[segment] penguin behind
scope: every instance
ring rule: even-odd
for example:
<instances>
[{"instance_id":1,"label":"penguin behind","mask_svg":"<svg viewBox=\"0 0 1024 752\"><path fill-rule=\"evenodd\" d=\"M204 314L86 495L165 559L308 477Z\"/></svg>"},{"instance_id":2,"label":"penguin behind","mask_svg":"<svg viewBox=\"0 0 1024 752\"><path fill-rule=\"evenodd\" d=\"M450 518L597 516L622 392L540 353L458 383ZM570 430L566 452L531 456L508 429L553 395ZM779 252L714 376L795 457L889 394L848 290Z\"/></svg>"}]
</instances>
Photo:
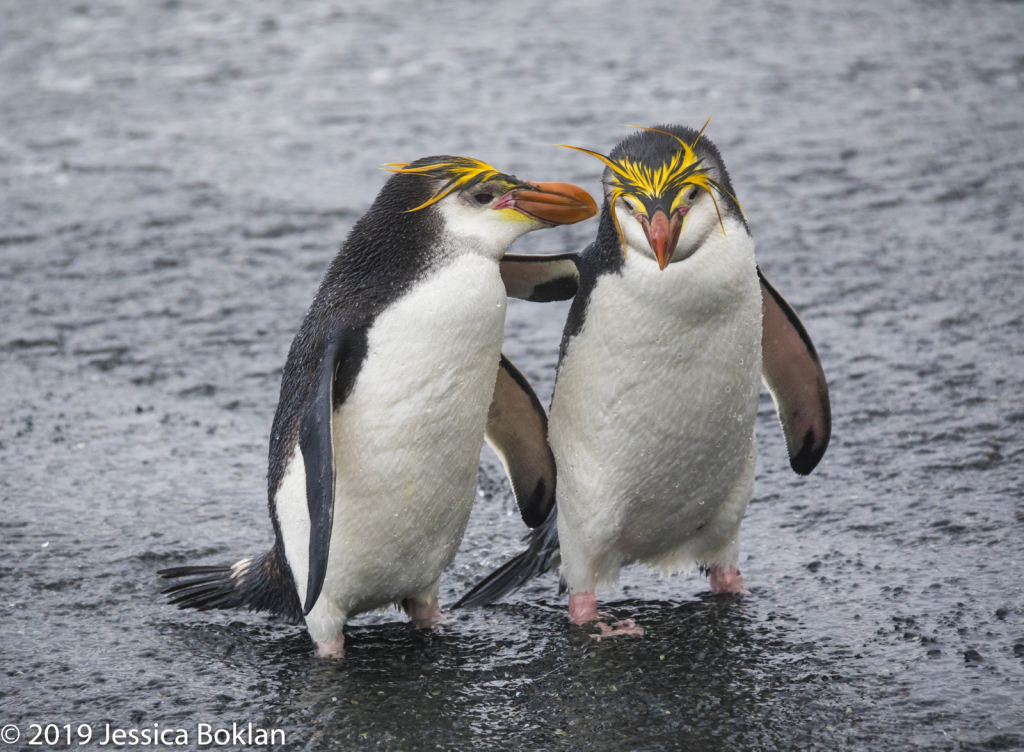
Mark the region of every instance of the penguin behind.
<instances>
[{"instance_id":1,"label":"penguin behind","mask_svg":"<svg viewBox=\"0 0 1024 752\"><path fill-rule=\"evenodd\" d=\"M485 436L504 461L526 523L535 526L544 520L553 504L554 463L546 443L545 413L529 385L500 352L507 298L497 263L517 237L534 230L580 221L598 213L593 199L580 188L562 183L529 184L471 158L440 156L388 167L394 172L366 214L357 223L330 266L288 354L270 440L268 480L269 511L276 541L268 553L219 567L179 567L160 572L166 578L188 578L164 590L180 608L243 608L274 613L297 623L304 620L321 657L343 656L345 622L358 613L399 603L419 628L443 621L437 597L440 575L457 553L475 495L479 454Z\"/></svg>"},{"instance_id":2,"label":"penguin behind","mask_svg":"<svg viewBox=\"0 0 1024 752\"><path fill-rule=\"evenodd\" d=\"M620 142L608 157L582 149L605 163L605 198L597 238L581 255L505 256L501 265L509 295L540 301L575 297L563 335L549 419L549 439L557 464L557 507L543 525L530 532L530 548L488 576L456 604L472 606L491 602L561 563L562 585L570 590L569 615L576 624L593 623L598 635L643 633L632 621L607 624L599 618L595 589L617 584L621 567L638 561L670 574L697 566L708 572L714 593L747 593L738 567L740 526L753 491L757 446L754 429L762 377L774 398L794 471L805 476L818 464L830 440L831 418L827 384L815 349L799 318L757 268L751 235L718 149L698 132L685 127L667 126L642 130Z\"/></svg>"}]
</instances>

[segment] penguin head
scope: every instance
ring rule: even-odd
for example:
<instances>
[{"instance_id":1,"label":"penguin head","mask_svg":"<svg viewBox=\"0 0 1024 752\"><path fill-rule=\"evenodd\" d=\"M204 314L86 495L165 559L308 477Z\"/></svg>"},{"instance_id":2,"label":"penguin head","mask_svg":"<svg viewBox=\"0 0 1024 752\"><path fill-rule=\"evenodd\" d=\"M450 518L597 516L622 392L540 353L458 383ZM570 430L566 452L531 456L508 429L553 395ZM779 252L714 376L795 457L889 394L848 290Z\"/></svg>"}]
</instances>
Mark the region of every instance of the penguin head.
<instances>
[{"instance_id":1,"label":"penguin head","mask_svg":"<svg viewBox=\"0 0 1024 752\"><path fill-rule=\"evenodd\" d=\"M408 164L389 164L385 168L398 174L392 180L411 181L405 213L430 212L440 221L442 236L452 245L469 248L499 259L517 238L528 232L563 224L572 224L596 215L598 210L593 198L584 190L568 183L531 183L501 172L486 163L467 157L438 156L425 158Z\"/></svg>"},{"instance_id":2,"label":"penguin head","mask_svg":"<svg viewBox=\"0 0 1024 752\"><path fill-rule=\"evenodd\" d=\"M671 263L685 260L698 250L713 231L725 234L724 217L736 217L746 227L741 208L733 193L728 174L717 148L699 132L686 127L670 125L643 129L617 144L608 156L577 147L569 147L595 156L606 165L603 181L605 192L605 211L611 214L625 255L632 251L657 263L662 271Z\"/></svg>"}]
</instances>

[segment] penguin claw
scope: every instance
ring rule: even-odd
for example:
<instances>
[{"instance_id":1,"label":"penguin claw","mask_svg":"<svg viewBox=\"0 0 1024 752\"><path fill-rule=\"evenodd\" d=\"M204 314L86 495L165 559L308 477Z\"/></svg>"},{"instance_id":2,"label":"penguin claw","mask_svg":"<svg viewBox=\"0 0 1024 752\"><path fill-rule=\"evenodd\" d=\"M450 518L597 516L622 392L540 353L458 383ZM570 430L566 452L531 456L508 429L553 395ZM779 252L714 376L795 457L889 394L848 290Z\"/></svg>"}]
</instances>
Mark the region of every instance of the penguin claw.
<instances>
[{"instance_id":1,"label":"penguin claw","mask_svg":"<svg viewBox=\"0 0 1024 752\"><path fill-rule=\"evenodd\" d=\"M611 614L597 611L596 595L592 592L573 593L570 597L569 610L572 621L579 626L591 628L597 631L589 633L590 638L600 641L602 638L622 635L642 637L645 631L632 620L626 620L609 623L603 620L613 618Z\"/></svg>"},{"instance_id":2,"label":"penguin claw","mask_svg":"<svg viewBox=\"0 0 1024 752\"><path fill-rule=\"evenodd\" d=\"M598 629L598 633L592 633L589 635L593 640L599 641L605 637L622 636L629 636L642 637L645 633L644 629L636 624L634 620L630 619L609 624L601 621L593 622L594 626Z\"/></svg>"},{"instance_id":3,"label":"penguin claw","mask_svg":"<svg viewBox=\"0 0 1024 752\"><path fill-rule=\"evenodd\" d=\"M344 635L340 635L336 638L316 643L318 656L323 659L339 659L344 657Z\"/></svg>"},{"instance_id":4,"label":"penguin claw","mask_svg":"<svg viewBox=\"0 0 1024 752\"><path fill-rule=\"evenodd\" d=\"M739 569L735 567L726 567L714 565L709 568L710 582L713 594L737 594L750 595L750 591L745 586Z\"/></svg>"},{"instance_id":5,"label":"penguin claw","mask_svg":"<svg viewBox=\"0 0 1024 752\"><path fill-rule=\"evenodd\" d=\"M432 600L426 602L408 598L402 601L402 606L416 629L433 629L447 624L449 620L442 612L436 595Z\"/></svg>"},{"instance_id":6,"label":"penguin claw","mask_svg":"<svg viewBox=\"0 0 1024 752\"><path fill-rule=\"evenodd\" d=\"M425 620L413 620L414 627L419 630L430 630L439 629L447 626L450 622L449 618L443 614L439 614L436 618Z\"/></svg>"}]
</instances>

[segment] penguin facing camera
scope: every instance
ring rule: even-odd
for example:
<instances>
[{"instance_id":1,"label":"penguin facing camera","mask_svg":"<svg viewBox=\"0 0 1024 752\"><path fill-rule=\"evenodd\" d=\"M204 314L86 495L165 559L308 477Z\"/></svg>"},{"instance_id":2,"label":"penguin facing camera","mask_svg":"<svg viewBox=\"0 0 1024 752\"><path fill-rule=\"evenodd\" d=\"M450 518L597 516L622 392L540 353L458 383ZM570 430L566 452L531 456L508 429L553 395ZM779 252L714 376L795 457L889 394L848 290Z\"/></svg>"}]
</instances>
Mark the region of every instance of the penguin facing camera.
<instances>
[{"instance_id":1,"label":"penguin facing camera","mask_svg":"<svg viewBox=\"0 0 1024 752\"><path fill-rule=\"evenodd\" d=\"M539 301L574 298L564 330L549 418L549 441L557 464L557 505L543 525L529 532L529 548L491 574L462 598L456 607L488 604L559 565L573 623L594 625L593 636L643 633L631 620L609 624L597 610L596 588L617 584L621 567L638 562L671 573L699 567L708 573L714 593L747 593L738 565L740 525L753 492L757 446L754 428L762 377L774 398L794 472L808 475L822 458L831 436L831 415L827 384L815 348L797 315L761 273L755 261L753 240L718 149L701 132L678 126L643 129L620 142L608 156L580 149L604 162L604 202L596 240L579 255L505 256L500 266L510 296Z\"/></svg>"}]
</instances>

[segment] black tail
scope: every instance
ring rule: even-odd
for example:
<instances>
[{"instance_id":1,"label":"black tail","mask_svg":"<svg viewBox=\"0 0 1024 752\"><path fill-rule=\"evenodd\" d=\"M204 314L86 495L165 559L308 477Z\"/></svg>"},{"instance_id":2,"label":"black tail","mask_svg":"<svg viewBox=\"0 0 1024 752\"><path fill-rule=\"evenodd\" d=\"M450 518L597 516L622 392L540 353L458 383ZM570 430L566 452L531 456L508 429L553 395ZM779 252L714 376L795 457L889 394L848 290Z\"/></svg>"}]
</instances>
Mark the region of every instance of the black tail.
<instances>
[{"instance_id":1,"label":"black tail","mask_svg":"<svg viewBox=\"0 0 1024 752\"><path fill-rule=\"evenodd\" d=\"M486 577L462 597L452 608L468 607L472 608L490 604L517 590L534 578L557 567L560 562L560 551L557 528L557 507L553 507L545 522L538 527L531 530L524 539L529 542L528 548L508 561Z\"/></svg>"},{"instance_id":2,"label":"black tail","mask_svg":"<svg viewBox=\"0 0 1024 752\"><path fill-rule=\"evenodd\" d=\"M182 609L194 608L200 610L246 608L251 611L265 611L284 618L292 623L301 623L303 619L302 608L289 570L276 546L258 559L248 557L231 566L190 566L165 569L158 572L164 579L190 578L162 590L162 593L170 595L170 603Z\"/></svg>"}]
</instances>

